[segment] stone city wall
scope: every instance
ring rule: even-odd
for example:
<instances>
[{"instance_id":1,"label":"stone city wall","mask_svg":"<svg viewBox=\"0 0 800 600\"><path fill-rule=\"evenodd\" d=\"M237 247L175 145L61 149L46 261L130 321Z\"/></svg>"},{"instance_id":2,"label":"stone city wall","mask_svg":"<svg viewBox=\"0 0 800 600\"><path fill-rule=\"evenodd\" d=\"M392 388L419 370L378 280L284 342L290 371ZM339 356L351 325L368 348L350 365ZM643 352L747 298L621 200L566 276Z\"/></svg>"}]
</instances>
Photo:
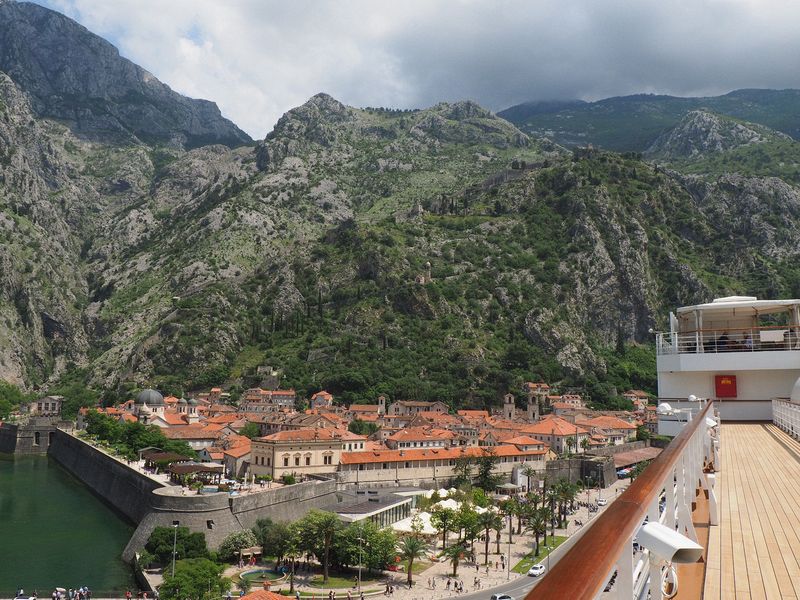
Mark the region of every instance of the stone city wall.
<instances>
[{"instance_id":1,"label":"stone city wall","mask_svg":"<svg viewBox=\"0 0 800 600\"><path fill-rule=\"evenodd\" d=\"M618 445L598 448L593 448L587 451L587 454L598 456L612 456L619 453L642 449L649 446L648 441L635 441Z\"/></svg>"},{"instance_id":2,"label":"stone city wall","mask_svg":"<svg viewBox=\"0 0 800 600\"><path fill-rule=\"evenodd\" d=\"M268 489L258 493L230 497L231 511L243 528L252 528L258 519L267 517L275 521L292 521L300 518L312 509L325 507L337 503L337 483L335 479L325 480L312 479L303 483L278 488Z\"/></svg>"},{"instance_id":3,"label":"stone city wall","mask_svg":"<svg viewBox=\"0 0 800 600\"><path fill-rule=\"evenodd\" d=\"M55 430L50 444L49 455L67 470L85 484L88 488L132 522L137 525L150 510L151 492L163 485L93 447L89 444L61 430Z\"/></svg>"},{"instance_id":4,"label":"stone city wall","mask_svg":"<svg viewBox=\"0 0 800 600\"><path fill-rule=\"evenodd\" d=\"M7 423L3 423L0 427L0 454L11 454L15 453L17 442L17 436L18 430L17 425Z\"/></svg>"},{"instance_id":5,"label":"stone city wall","mask_svg":"<svg viewBox=\"0 0 800 600\"><path fill-rule=\"evenodd\" d=\"M136 553L142 550L155 527L170 527L176 524L204 534L209 548L217 549L224 539L231 533L254 526L258 519L269 518L275 521L290 521L302 518L310 509L327 507L337 503L336 480L313 480L302 483L283 487L268 488L256 493L230 497L227 493L208 493L184 492L181 488L170 486L155 490L150 496L150 509L139 524L123 553L123 560L132 561Z\"/></svg>"}]
</instances>

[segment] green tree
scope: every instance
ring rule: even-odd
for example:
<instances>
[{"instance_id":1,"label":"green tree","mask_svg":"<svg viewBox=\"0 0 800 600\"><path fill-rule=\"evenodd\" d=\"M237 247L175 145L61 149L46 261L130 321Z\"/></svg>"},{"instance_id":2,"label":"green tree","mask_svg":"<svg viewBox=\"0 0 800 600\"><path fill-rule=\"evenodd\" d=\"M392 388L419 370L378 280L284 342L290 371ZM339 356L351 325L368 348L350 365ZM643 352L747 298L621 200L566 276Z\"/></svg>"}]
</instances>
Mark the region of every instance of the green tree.
<instances>
[{"instance_id":1,"label":"green tree","mask_svg":"<svg viewBox=\"0 0 800 600\"><path fill-rule=\"evenodd\" d=\"M36 398L33 394L25 394L16 386L0 379L0 419L6 419L13 411L18 409L20 405L30 402Z\"/></svg>"},{"instance_id":2,"label":"green tree","mask_svg":"<svg viewBox=\"0 0 800 600\"><path fill-rule=\"evenodd\" d=\"M478 516L478 524L484 532L484 541L485 545L484 550L484 565L488 564L488 555L491 532L493 530L500 530L503 526L502 517L492 510L487 510Z\"/></svg>"},{"instance_id":3,"label":"green tree","mask_svg":"<svg viewBox=\"0 0 800 600\"><path fill-rule=\"evenodd\" d=\"M533 491L531 487L532 483L532 480L538 477L538 472L533 465L523 464L522 471L523 475L525 475L527 482L527 486L528 492Z\"/></svg>"},{"instance_id":4,"label":"green tree","mask_svg":"<svg viewBox=\"0 0 800 600\"><path fill-rule=\"evenodd\" d=\"M297 523L301 523L302 541L303 546L320 560L323 568L323 583L327 583L329 578L330 556L335 536L342 529L342 524L337 515L333 513L317 510L313 510Z\"/></svg>"},{"instance_id":5,"label":"green tree","mask_svg":"<svg viewBox=\"0 0 800 600\"><path fill-rule=\"evenodd\" d=\"M636 432L636 441L644 441L649 440L651 436L650 432L645 425L638 425Z\"/></svg>"},{"instance_id":6,"label":"green tree","mask_svg":"<svg viewBox=\"0 0 800 600\"><path fill-rule=\"evenodd\" d=\"M264 518L257 520L255 525L252 530L256 537L258 544L262 546L264 553L275 557L279 562L287 553L291 534L287 525L283 523L275 522L268 518Z\"/></svg>"},{"instance_id":7,"label":"green tree","mask_svg":"<svg viewBox=\"0 0 800 600\"><path fill-rule=\"evenodd\" d=\"M448 559L453 568L452 576L457 577L457 570L460 562L469 557L469 550L465 542L459 542L442 550L440 554L443 557Z\"/></svg>"},{"instance_id":8,"label":"green tree","mask_svg":"<svg viewBox=\"0 0 800 600\"><path fill-rule=\"evenodd\" d=\"M49 390L50 395L59 395L65 397L62 406L62 416L66 419L75 419L80 409L96 407L99 399L99 393L87 385L89 374L85 369L73 369L65 374L56 385Z\"/></svg>"},{"instance_id":9,"label":"green tree","mask_svg":"<svg viewBox=\"0 0 800 600\"><path fill-rule=\"evenodd\" d=\"M239 432L239 434L248 438L252 440L255 438L260 437L260 428L258 424L253 422L248 422Z\"/></svg>"},{"instance_id":10,"label":"green tree","mask_svg":"<svg viewBox=\"0 0 800 600\"><path fill-rule=\"evenodd\" d=\"M174 576L167 573L162 584L159 588L160 597L166 600L205 600L209 598L222 597L230 587L230 579L222 577L223 567L206 558L182 559L176 563Z\"/></svg>"},{"instance_id":11,"label":"green tree","mask_svg":"<svg viewBox=\"0 0 800 600\"><path fill-rule=\"evenodd\" d=\"M414 561L425 557L428 550L428 546L422 538L415 536L403 537L397 548L399 556L406 563L407 575L407 583L410 589L413 584L413 567Z\"/></svg>"},{"instance_id":12,"label":"green tree","mask_svg":"<svg viewBox=\"0 0 800 600\"><path fill-rule=\"evenodd\" d=\"M358 418L355 418L349 423L348 428L349 431L358 435L370 436L378 430L378 425L375 423L364 421Z\"/></svg>"},{"instance_id":13,"label":"green tree","mask_svg":"<svg viewBox=\"0 0 800 600\"><path fill-rule=\"evenodd\" d=\"M230 560L236 558L242 550L258 545L258 539L252 530L244 530L231 533L223 540L218 549L218 555L223 560Z\"/></svg>"},{"instance_id":14,"label":"green tree","mask_svg":"<svg viewBox=\"0 0 800 600\"><path fill-rule=\"evenodd\" d=\"M204 558L209 557L205 537L202 533L193 533L186 527L156 527L151 534L145 546L146 550L156 557L159 563L164 567L172 562L173 539L175 543L175 560L185 559Z\"/></svg>"},{"instance_id":15,"label":"green tree","mask_svg":"<svg viewBox=\"0 0 800 600\"><path fill-rule=\"evenodd\" d=\"M493 491L502 480L503 476L495 472L496 467L499 462L499 458L489 450L477 459L478 467L476 478L476 485L488 492Z\"/></svg>"},{"instance_id":16,"label":"green tree","mask_svg":"<svg viewBox=\"0 0 800 600\"><path fill-rule=\"evenodd\" d=\"M455 476L452 483L453 486L459 488L472 482L472 461L471 457L463 456L455 459L455 463L453 470Z\"/></svg>"},{"instance_id":17,"label":"green tree","mask_svg":"<svg viewBox=\"0 0 800 600\"><path fill-rule=\"evenodd\" d=\"M432 525L442 534L442 549L446 549L447 534L452 528L454 524L456 516L455 511L449 508L435 507L430 512L431 516L430 520Z\"/></svg>"},{"instance_id":18,"label":"green tree","mask_svg":"<svg viewBox=\"0 0 800 600\"><path fill-rule=\"evenodd\" d=\"M589 438L588 436L584 436L581 440L580 445L585 454L589 446Z\"/></svg>"},{"instance_id":19,"label":"green tree","mask_svg":"<svg viewBox=\"0 0 800 600\"><path fill-rule=\"evenodd\" d=\"M534 535L535 539L535 556L539 557L540 545L540 537L544 534L546 544L547 524L547 520L549 513L546 508L539 508L537 509L533 509L528 513L526 530Z\"/></svg>"},{"instance_id":20,"label":"green tree","mask_svg":"<svg viewBox=\"0 0 800 600\"><path fill-rule=\"evenodd\" d=\"M576 448L576 441L575 436L570 436L566 438L566 444L568 449L568 453L572 453L573 449Z\"/></svg>"}]
</instances>

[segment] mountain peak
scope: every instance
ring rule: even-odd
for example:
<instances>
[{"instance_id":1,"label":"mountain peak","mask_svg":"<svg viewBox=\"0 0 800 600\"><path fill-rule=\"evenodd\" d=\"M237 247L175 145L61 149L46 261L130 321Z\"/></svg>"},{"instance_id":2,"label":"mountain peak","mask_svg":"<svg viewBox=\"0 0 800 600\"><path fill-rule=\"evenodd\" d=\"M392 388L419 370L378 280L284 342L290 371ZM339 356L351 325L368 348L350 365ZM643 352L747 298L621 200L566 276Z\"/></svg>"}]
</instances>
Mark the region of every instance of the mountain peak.
<instances>
[{"instance_id":1,"label":"mountain peak","mask_svg":"<svg viewBox=\"0 0 800 600\"><path fill-rule=\"evenodd\" d=\"M685 159L723 152L744 146L763 143L778 138L791 139L784 134L771 130L764 126L740 121L702 109L687 111L677 125L657 138L647 151L647 155L667 159Z\"/></svg>"},{"instance_id":2,"label":"mountain peak","mask_svg":"<svg viewBox=\"0 0 800 600\"><path fill-rule=\"evenodd\" d=\"M214 102L187 98L175 92L139 66L122 57L114 46L66 16L36 4L0 1L0 71L6 72L19 87L29 94L33 110L40 116L66 121L76 133L84 137L178 144L188 148L214 143L235 146L250 142L250 137L223 116Z\"/></svg>"}]
</instances>

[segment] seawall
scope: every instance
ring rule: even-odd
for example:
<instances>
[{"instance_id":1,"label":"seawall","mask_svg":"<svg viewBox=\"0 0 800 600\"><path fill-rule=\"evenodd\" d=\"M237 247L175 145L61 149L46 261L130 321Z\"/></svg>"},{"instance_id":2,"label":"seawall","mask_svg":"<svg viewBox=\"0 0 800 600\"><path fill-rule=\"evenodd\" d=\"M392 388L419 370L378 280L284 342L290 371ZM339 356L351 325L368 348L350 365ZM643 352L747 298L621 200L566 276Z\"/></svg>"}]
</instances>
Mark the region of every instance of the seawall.
<instances>
[{"instance_id":1,"label":"seawall","mask_svg":"<svg viewBox=\"0 0 800 600\"><path fill-rule=\"evenodd\" d=\"M95 493L133 523L138 524L150 511L152 491L165 486L142 474L93 447L89 444L61 430L56 430L50 440L49 455L68 471L85 484Z\"/></svg>"}]
</instances>

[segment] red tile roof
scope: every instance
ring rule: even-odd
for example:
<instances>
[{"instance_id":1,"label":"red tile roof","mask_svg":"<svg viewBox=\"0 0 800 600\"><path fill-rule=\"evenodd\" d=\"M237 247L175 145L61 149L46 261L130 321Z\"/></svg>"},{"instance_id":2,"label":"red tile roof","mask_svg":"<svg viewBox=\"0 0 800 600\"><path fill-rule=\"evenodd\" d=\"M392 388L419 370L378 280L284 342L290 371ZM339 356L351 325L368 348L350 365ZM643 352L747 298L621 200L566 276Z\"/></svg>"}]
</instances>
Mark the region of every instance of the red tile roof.
<instances>
[{"instance_id":1,"label":"red tile roof","mask_svg":"<svg viewBox=\"0 0 800 600\"><path fill-rule=\"evenodd\" d=\"M361 441L366 440L366 436L360 436L346 430L334 428L306 428L308 429L289 430L281 431L259 438L255 441L268 442L301 441L345 441L356 440Z\"/></svg>"},{"instance_id":2,"label":"red tile roof","mask_svg":"<svg viewBox=\"0 0 800 600\"><path fill-rule=\"evenodd\" d=\"M362 464L366 463L399 462L418 460L448 460L466 456L475 458L492 454L499 457L510 456L538 456L546 454L548 450L546 445L541 446L534 450L523 451L511 445L488 448L480 447L452 448L439 448L371 451L349 452L342 452L340 459L340 464Z\"/></svg>"},{"instance_id":3,"label":"red tile roof","mask_svg":"<svg viewBox=\"0 0 800 600\"><path fill-rule=\"evenodd\" d=\"M428 427L407 427L400 430L386 438L393 441L418 440L445 439L453 439L457 435L448 430Z\"/></svg>"},{"instance_id":4,"label":"red tile roof","mask_svg":"<svg viewBox=\"0 0 800 600\"><path fill-rule=\"evenodd\" d=\"M577 420L577 424L590 428L594 427L604 429L622 429L635 430L637 426L619 418L611 416L599 416L589 419L583 419Z\"/></svg>"},{"instance_id":5,"label":"red tile roof","mask_svg":"<svg viewBox=\"0 0 800 600\"><path fill-rule=\"evenodd\" d=\"M578 434L585 434L589 432L586 429L569 422L559 417L547 415L549 416L538 423L521 427L520 431L525 434L567 436Z\"/></svg>"}]
</instances>

